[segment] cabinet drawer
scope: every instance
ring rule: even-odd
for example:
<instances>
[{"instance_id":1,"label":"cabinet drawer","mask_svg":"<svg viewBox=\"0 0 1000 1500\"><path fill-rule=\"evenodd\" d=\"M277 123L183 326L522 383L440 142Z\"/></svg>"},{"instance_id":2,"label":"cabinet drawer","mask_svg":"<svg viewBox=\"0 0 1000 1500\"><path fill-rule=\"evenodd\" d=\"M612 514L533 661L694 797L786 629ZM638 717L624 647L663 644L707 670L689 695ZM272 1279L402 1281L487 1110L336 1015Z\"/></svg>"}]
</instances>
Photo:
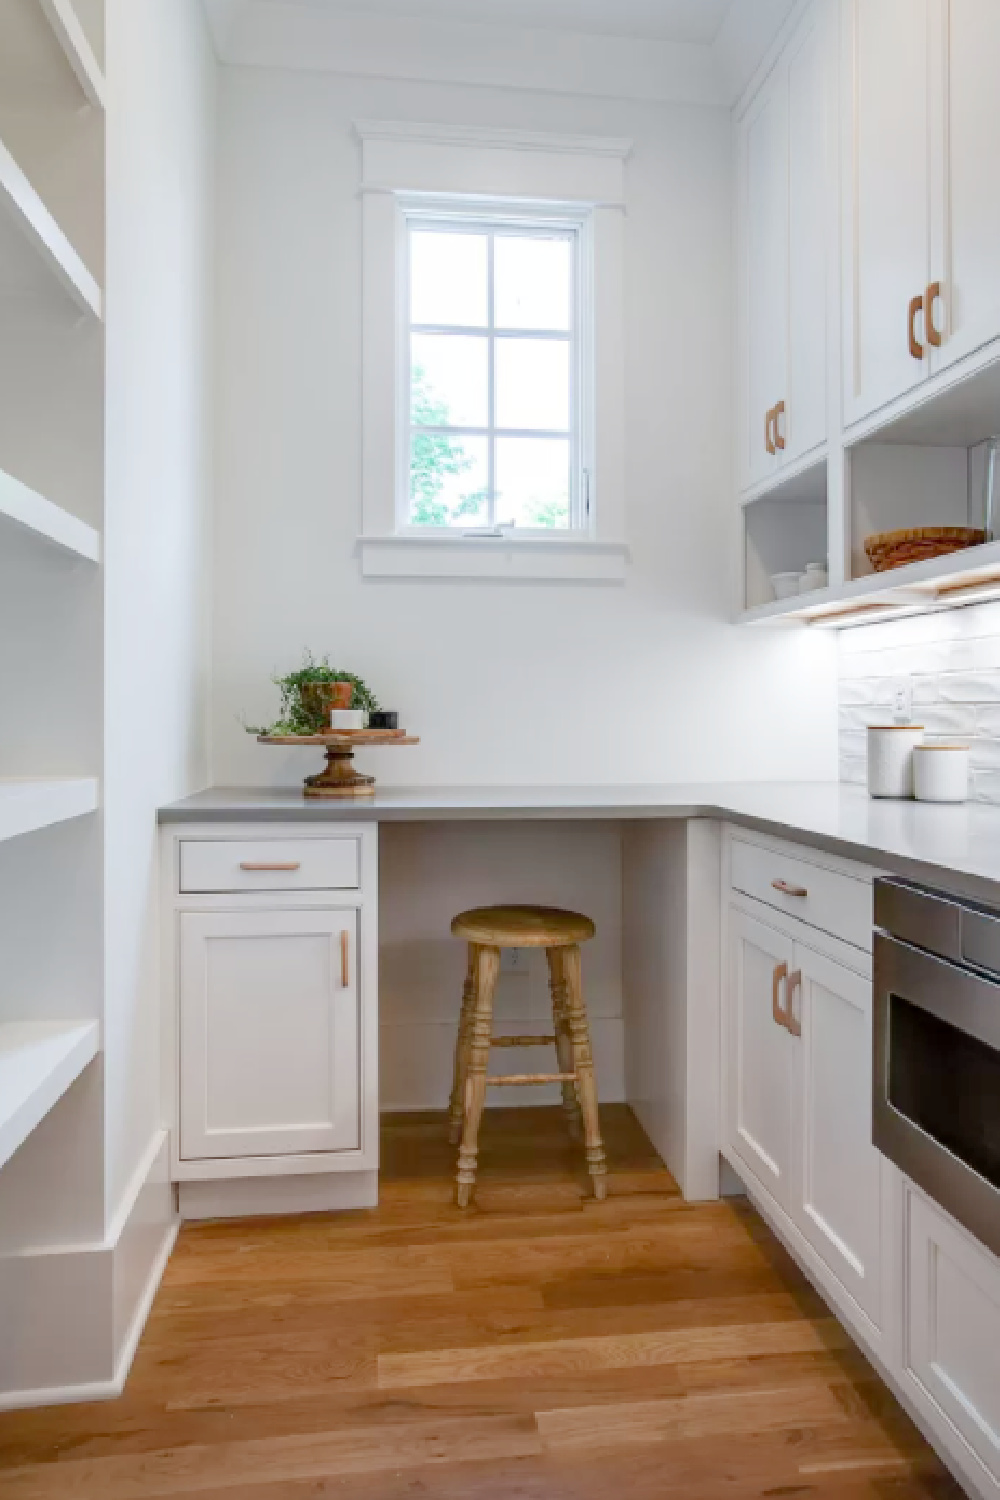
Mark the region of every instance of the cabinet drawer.
<instances>
[{"instance_id":1,"label":"cabinet drawer","mask_svg":"<svg viewBox=\"0 0 1000 1500\"><path fill-rule=\"evenodd\" d=\"M732 889L752 897L867 951L872 949L873 900L871 884L779 850L762 846L734 837L731 843L730 883Z\"/></svg>"},{"instance_id":2,"label":"cabinet drawer","mask_svg":"<svg viewBox=\"0 0 1000 1500\"><path fill-rule=\"evenodd\" d=\"M261 840L185 840L180 843L180 892L187 893L358 888L359 879L358 840L351 838Z\"/></svg>"}]
</instances>

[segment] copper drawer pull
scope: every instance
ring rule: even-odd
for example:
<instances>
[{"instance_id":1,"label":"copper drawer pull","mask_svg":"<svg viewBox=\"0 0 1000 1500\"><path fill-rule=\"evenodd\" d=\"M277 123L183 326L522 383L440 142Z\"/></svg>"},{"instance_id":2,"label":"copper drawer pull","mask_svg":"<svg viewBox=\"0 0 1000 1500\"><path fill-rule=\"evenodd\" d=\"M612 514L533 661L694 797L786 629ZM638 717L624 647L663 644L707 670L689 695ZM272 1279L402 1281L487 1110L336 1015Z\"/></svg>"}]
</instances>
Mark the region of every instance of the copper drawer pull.
<instances>
[{"instance_id":1,"label":"copper drawer pull","mask_svg":"<svg viewBox=\"0 0 1000 1500\"><path fill-rule=\"evenodd\" d=\"M923 296L919 295L910 300L908 311L908 337L910 354L916 361L922 361L925 352L924 348L917 339L915 329L915 320L917 313L923 309L924 301Z\"/></svg>"},{"instance_id":2,"label":"copper drawer pull","mask_svg":"<svg viewBox=\"0 0 1000 1500\"><path fill-rule=\"evenodd\" d=\"M794 992L801 987L802 976L801 971L795 971L788 976L786 991L787 1000L785 1014L785 1027L793 1037L801 1037L802 1031L800 1022L795 1015L794 1006Z\"/></svg>"},{"instance_id":3,"label":"copper drawer pull","mask_svg":"<svg viewBox=\"0 0 1000 1500\"><path fill-rule=\"evenodd\" d=\"M781 451L785 450L786 444L785 439L780 430L779 420L785 413L785 403L782 399L774 409L774 440L776 448Z\"/></svg>"},{"instance_id":4,"label":"copper drawer pull","mask_svg":"<svg viewBox=\"0 0 1000 1500\"><path fill-rule=\"evenodd\" d=\"M772 424L775 418L775 410L771 409L766 413L765 422L765 444L766 450L769 454L774 455L776 450L772 433Z\"/></svg>"},{"instance_id":5,"label":"copper drawer pull","mask_svg":"<svg viewBox=\"0 0 1000 1500\"><path fill-rule=\"evenodd\" d=\"M341 930L340 939L341 961L341 984L344 989L348 988L350 983L349 964L349 936L347 928Z\"/></svg>"},{"instance_id":6,"label":"copper drawer pull","mask_svg":"<svg viewBox=\"0 0 1000 1500\"><path fill-rule=\"evenodd\" d=\"M782 962L774 967L772 985L772 1015L776 1024L788 1029L786 1016L780 1004L780 987L782 982L787 976L788 970L787 963Z\"/></svg>"},{"instance_id":7,"label":"copper drawer pull","mask_svg":"<svg viewBox=\"0 0 1000 1500\"><path fill-rule=\"evenodd\" d=\"M799 898L805 898L808 894L807 888L800 886L792 885L785 881L780 879L774 879L771 883L773 889L787 896Z\"/></svg>"},{"instance_id":8,"label":"copper drawer pull","mask_svg":"<svg viewBox=\"0 0 1000 1500\"><path fill-rule=\"evenodd\" d=\"M942 334L935 325L933 314L935 301L941 297L941 283L937 281L928 285L924 299L924 311L927 342L935 347L941 347L943 340Z\"/></svg>"},{"instance_id":9,"label":"copper drawer pull","mask_svg":"<svg viewBox=\"0 0 1000 1500\"><path fill-rule=\"evenodd\" d=\"M241 862L239 869L250 872L294 872L301 868L300 862L274 863L250 862Z\"/></svg>"}]
</instances>

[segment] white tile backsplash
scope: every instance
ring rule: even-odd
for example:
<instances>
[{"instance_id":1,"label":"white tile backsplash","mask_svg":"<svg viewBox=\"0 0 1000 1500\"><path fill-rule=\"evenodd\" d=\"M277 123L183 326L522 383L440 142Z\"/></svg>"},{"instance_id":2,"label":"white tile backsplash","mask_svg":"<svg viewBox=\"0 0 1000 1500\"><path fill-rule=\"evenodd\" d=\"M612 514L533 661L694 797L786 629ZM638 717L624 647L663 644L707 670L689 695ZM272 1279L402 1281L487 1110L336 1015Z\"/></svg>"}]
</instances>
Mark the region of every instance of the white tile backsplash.
<instances>
[{"instance_id":1,"label":"white tile backsplash","mask_svg":"<svg viewBox=\"0 0 1000 1500\"><path fill-rule=\"evenodd\" d=\"M842 632L839 638L839 750L841 781L857 784L865 781L865 726L885 719L896 679L909 675L913 686L913 720L924 725L930 738L956 738L970 744L972 773L970 795L976 800L1000 804L1000 600L950 611L869 625Z\"/></svg>"}]
</instances>

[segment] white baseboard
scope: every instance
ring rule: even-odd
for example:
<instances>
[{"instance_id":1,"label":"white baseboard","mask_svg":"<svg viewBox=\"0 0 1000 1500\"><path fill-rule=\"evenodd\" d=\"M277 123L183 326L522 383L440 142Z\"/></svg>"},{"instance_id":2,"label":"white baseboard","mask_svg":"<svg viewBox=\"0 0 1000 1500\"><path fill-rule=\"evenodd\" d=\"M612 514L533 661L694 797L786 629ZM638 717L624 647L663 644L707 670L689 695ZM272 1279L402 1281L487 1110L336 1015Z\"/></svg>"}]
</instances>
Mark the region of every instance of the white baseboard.
<instances>
[{"instance_id":1,"label":"white baseboard","mask_svg":"<svg viewBox=\"0 0 1000 1500\"><path fill-rule=\"evenodd\" d=\"M378 1171L359 1171L286 1177L274 1176L220 1180L188 1181L177 1184L181 1219L188 1220L329 1211L376 1207L378 1200Z\"/></svg>"},{"instance_id":2,"label":"white baseboard","mask_svg":"<svg viewBox=\"0 0 1000 1500\"><path fill-rule=\"evenodd\" d=\"M167 1133L158 1130L145 1150L103 1243L33 1248L0 1258L0 1318L6 1333L0 1353L0 1410L111 1399L121 1394L147 1317L179 1229L168 1172Z\"/></svg>"}]
</instances>

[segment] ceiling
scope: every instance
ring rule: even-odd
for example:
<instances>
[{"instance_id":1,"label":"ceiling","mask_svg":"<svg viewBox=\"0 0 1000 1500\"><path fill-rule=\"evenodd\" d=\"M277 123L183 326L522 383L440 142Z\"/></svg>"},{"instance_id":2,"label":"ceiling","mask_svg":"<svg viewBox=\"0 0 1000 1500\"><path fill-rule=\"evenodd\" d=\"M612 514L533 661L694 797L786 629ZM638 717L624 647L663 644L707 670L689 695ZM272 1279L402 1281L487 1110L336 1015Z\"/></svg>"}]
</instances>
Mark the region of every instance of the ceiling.
<instances>
[{"instance_id":1,"label":"ceiling","mask_svg":"<svg viewBox=\"0 0 1000 1500\"><path fill-rule=\"evenodd\" d=\"M395 17L467 23L507 25L595 35L607 35L704 44L712 44L728 11L742 0L272 0L279 4L302 3L336 16L364 13L368 16Z\"/></svg>"}]
</instances>

